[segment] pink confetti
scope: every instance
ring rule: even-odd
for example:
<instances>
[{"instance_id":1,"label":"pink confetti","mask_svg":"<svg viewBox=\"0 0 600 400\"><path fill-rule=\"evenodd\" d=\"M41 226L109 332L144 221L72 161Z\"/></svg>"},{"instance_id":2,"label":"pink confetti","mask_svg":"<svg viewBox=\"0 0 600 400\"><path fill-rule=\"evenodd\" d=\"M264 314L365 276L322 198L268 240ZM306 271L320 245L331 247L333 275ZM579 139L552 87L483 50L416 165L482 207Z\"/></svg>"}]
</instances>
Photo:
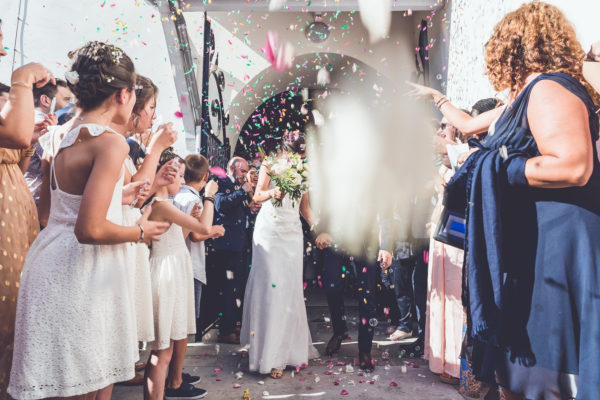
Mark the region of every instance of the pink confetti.
<instances>
[{"instance_id":1,"label":"pink confetti","mask_svg":"<svg viewBox=\"0 0 600 400\"><path fill-rule=\"evenodd\" d=\"M217 376L216 381L222 381L222 378L218 377Z\"/></svg>"},{"instance_id":2,"label":"pink confetti","mask_svg":"<svg viewBox=\"0 0 600 400\"><path fill-rule=\"evenodd\" d=\"M241 388L241 385L239 384L235 384L234 383L233 388Z\"/></svg>"},{"instance_id":3,"label":"pink confetti","mask_svg":"<svg viewBox=\"0 0 600 400\"><path fill-rule=\"evenodd\" d=\"M210 173L211 173L216 176L221 178L225 178L227 175L226 171L221 167L217 166L215 166L210 168L209 169Z\"/></svg>"},{"instance_id":4,"label":"pink confetti","mask_svg":"<svg viewBox=\"0 0 600 400\"><path fill-rule=\"evenodd\" d=\"M214 371L216 373L220 373L221 371L221 369L217 368L215 368Z\"/></svg>"},{"instance_id":5,"label":"pink confetti","mask_svg":"<svg viewBox=\"0 0 600 400\"><path fill-rule=\"evenodd\" d=\"M324 371L325 375L332 375L332 371L325 371L325 373Z\"/></svg>"},{"instance_id":6,"label":"pink confetti","mask_svg":"<svg viewBox=\"0 0 600 400\"><path fill-rule=\"evenodd\" d=\"M262 49L267 59L276 71L282 72L291 67L293 62L294 54L293 46L288 42L284 43L280 43L279 36L276 32L269 31L267 35L267 40L264 48Z\"/></svg>"},{"instance_id":7,"label":"pink confetti","mask_svg":"<svg viewBox=\"0 0 600 400\"><path fill-rule=\"evenodd\" d=\"M174 116L178 118L182 118L183 117L183 113L179 111L176 111L174 114Z\"/></svg>"},{"instance_id":8,"label":"pink confetti","mask_svg":"<svg viewBox=\"0 0 600 400\"><path fill-rule=\"evenodd\" d=\"M343 395L347 395L350 393L348 391L344 390L342 390L340 394Z\"/></svg>"},{"instance_id":9,"label":"pink confetti","mask_svg":"<svg viewBox=\"0 0 600 400\"><path fill-rule=\"evenodd\" d=\"M396 382L392 381L391 383L390 381L390 386L397 387L398 385Z\"/></svg>"}]
</instances>

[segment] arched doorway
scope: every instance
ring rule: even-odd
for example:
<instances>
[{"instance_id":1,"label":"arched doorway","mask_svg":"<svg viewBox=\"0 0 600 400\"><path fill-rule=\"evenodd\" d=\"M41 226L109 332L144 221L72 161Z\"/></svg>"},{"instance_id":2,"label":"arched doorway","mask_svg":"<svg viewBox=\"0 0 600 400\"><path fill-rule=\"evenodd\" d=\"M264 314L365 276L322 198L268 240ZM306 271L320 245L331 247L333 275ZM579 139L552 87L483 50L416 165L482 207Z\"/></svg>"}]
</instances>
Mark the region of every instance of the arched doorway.
<instances>
[{"instance_id":1,"label":"arched doorway","mask_svg":"<svg viewBox=\"0 0 600 400\"><path fill-rule=\"evenodd\" d=\"M235 97L229 110L231 120L227 135L232 146L232 153L252 160L260 151L268 153L273 150L273 146L287 130L298 130L303 131L314 122L312 111L321 109L332 93L340 93L348 95L371 92L375 98L377 88L386 88L387 92L395 91L396 86L392 80L378 72L375 68L355 58L335 53L310 53L298 56L294 60L295 68L289 71L279 72L269 68L264 70L248 83L242 91ZM327 71L319 77L322 67ZM323 76L327 76L328 83L323 82Z\"/></svg>"}]
</instances>

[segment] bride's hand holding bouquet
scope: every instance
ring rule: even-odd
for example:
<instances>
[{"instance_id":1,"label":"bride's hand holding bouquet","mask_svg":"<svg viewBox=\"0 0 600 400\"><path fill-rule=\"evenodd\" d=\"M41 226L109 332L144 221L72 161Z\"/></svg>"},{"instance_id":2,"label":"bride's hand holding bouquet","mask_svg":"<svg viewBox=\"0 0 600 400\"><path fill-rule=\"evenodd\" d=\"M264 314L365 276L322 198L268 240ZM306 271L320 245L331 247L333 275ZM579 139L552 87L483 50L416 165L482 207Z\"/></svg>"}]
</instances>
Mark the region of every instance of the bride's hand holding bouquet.
<instances>
[{"instance_id":1,"label":"bride's hand holding bouquet","mask_svg":"<svg viewBox=\"0 0 600 400\"><path fill-rule=\"evenodd\" d=\"M279 207L282 205L282 201L285 196L289 196L294 204L301 200L303 193L308 190L308 172L301 156L295 153L289 153L267 158L267 164L270 165L269 176L276 186L273 190L272 195L272 202L274 206Z\"/></svg>"}]
</instances>

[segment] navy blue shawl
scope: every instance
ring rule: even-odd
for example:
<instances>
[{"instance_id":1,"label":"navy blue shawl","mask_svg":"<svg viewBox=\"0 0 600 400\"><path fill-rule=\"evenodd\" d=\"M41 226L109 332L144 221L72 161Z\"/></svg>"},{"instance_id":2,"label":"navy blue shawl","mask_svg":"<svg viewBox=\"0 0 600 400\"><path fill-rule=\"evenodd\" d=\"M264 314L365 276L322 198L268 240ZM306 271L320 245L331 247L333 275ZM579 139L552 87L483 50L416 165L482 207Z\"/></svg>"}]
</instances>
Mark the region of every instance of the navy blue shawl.
<instances>
[{"instance_id":1,"label":"navy blue shawl","mask_svg":"<svg viewBox=\"0 0 600 400\"><path fill-rule=\"evenodd\" d=\"M527 110L529 95L534 85L541 80L548 79L558 82L578 96L588 106L593 141L598 140L598 122L593 103L584 87L575 79L567 74L553 73L541 75L529 84L497 121L494 135L488 136L475 152L457 172L446 188L451 193L466 193L467 205L466 213L465 266L464 272L463 301L467 309L469 337L481 342L511 350L511 357L528 358L523 352L528 348L526 329L529 302L527 297L532 288L536 246L534 200L524 175L525 161L540 154L527 122ZM502 321L511 321L508 325Z\"/></svg>"}]
</instances>

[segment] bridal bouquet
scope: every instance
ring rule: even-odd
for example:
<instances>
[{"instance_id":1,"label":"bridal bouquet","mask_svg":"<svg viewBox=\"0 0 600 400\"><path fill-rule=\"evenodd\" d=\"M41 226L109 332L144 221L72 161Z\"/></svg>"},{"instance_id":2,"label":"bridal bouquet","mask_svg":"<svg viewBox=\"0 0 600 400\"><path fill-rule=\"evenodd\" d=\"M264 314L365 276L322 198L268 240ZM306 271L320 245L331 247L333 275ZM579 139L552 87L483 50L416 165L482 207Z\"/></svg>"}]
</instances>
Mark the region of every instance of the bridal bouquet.
<instances>
[{"instance_id":1,"label":"bridal bouquet","mask_svg":"<svg viewBox=\"0 0 600 400\"><path fill-rule=\"evenodd\" d=\"M304 163L300 155L291 153L281 156L273 156L266 158L271 167L269 175L275 185L279 187L284 195L289 196L293 203L300 200L303 194L308 188L307 180L308 176L308 172ZM275 207L280 207L282 204L282 200L272 198L272 202Z\"/></svg>"}]
</instances>

